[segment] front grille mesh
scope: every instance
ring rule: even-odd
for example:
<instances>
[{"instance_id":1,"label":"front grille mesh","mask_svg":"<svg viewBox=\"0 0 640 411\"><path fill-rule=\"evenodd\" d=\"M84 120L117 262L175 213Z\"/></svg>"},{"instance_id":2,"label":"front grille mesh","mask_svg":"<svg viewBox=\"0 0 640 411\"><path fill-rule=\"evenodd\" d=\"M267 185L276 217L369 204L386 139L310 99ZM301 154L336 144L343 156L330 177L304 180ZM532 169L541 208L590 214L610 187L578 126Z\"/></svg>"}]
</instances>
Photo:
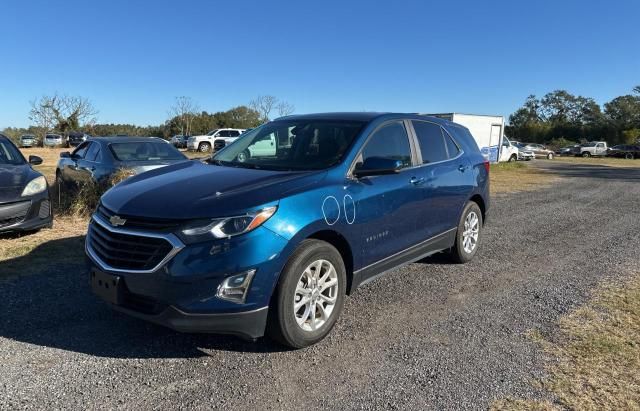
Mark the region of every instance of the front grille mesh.
<instances>
[{"instance_id":1,"label":"front grille mesh","mask_svg":"<svg viewBox=\"0 0 640 411\"><path fill-rule=\"evenodd\" d=\"M14 203L0 206L0 227L4 227L19 223L23 221L26 217L29 211L31 204L30 200L24 202Z\"/></svg>"},{"instance_id":2,"label":"front grille mesh","mask_svg":"<svg viewBox=\"0 0 640 411\"><path fill-rule=\"evenodd\" d=\"M91 223L87 239L89 246L100 260L112 268L126 270L150 270L156 267L174 248L166 239L111 232L96 222Z\"/></svg>"}]
</instances>

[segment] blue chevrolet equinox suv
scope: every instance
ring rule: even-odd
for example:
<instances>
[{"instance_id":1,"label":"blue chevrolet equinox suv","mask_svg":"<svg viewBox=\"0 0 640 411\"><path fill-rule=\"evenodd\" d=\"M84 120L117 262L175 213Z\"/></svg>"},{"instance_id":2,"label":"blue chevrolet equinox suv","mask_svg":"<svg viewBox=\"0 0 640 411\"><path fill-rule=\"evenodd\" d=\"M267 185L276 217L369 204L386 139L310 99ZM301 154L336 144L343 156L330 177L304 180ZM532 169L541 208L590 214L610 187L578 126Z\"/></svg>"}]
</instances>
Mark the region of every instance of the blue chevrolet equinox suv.
<instances>
[{"instance_id":1,"label":"blue chevrolet equinox suv","mask_svg":"<svg viewBox=\"0 0 640 411\"><path fill-rule=\"evenodd\" d=\"M286 345L297 348L312 345L325 337L339 318L347 294L384 273L438 252L446 252L454 262L463 263L472 259L477 252L489 206L489 166L467 128L445 120L412 114L365 113L331 113L286 116L249 131L205 162L185 161L134 176L105 192L92 219L86 240L92 290L118 311L181 331L232 334L254 340L266 334Z\"/></svg>"}]
</instances>

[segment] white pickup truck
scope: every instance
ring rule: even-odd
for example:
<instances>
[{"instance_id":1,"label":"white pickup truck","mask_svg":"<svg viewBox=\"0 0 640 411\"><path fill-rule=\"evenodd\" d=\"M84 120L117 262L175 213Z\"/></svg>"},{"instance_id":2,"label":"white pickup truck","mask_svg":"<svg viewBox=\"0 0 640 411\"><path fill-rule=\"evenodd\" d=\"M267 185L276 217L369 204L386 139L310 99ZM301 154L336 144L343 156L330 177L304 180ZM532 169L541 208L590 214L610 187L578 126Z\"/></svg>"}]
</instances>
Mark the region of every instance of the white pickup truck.
<instances>
[{"instance_id":1,"label":"white pickup truck","mask_svg":"<svg viewBox=\"0 0 640 411\"><path fill-rule=\"evenodd\" d=\"M236 140L245 130L243 129L222 128L220 129L216 129L211 131L205 135L201 135L189 137L187 141L187 150L196 150L202 152L209 152L214 148L219 149Z\"/></svg>"},{"instance_id":2,"label":"white pickup truck","mask_svg":"<svg viewBox=\"0 0 640 411\"><path fill-rule=\"evenodd\" d=\"M606 142L602 141L594 141L582 144L572 147L571 155L586 157L597 156L606 156L608 152L608 147Z\"/></svg>"}]
</instances>

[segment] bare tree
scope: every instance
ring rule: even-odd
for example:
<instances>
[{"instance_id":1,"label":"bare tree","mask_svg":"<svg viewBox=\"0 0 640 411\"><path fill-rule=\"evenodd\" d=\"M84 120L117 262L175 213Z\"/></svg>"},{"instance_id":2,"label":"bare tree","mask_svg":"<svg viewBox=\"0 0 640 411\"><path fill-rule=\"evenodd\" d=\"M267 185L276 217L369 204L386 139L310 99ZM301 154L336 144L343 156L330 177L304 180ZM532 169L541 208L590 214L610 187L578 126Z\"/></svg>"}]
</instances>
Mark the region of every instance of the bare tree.
<instances>
[{"instance_id":1,"label":"bare tree","mask_svg":"<svg viewBox=\"0 0 640 411\"><path fill-rule=\"evenodd\" d=\"M251 108L259 113L261 122L268 122L270 118L271 113L278 101L276 97L271 95L265 95L263 96L259 96L250 102L249 105Z\"/></svg>"},{"instance_id":2,"label":"bare tree","mask_svg":"<svg viewBox=\"0 0 640 411\"><path fill-rule=\"evenodd\" d=\"M193 101L190 97L185 96L175 97L174 105L172 105L169 111L169 115L171 119L176 118L182 135L190 135L192 122L198 110L198 106Z\"/></svg>"},{"instance_id":3,"label":"bare tree","mask_svg":"<svg viewBox=\"0 0 640 411\"><path fill-rule=\"evenodd\" d=\"M277 111L279 116L286 116L292 114L295 110L295 106L292 104L285 101L281 101L276 105L276 109Z\"/></svg>"},{"instance_id":4,"label":"bare tree","mask_svg":"<svg viewBox=\"0 0 640 411\"><path fill-rule=\"evenodd\" d=\"M80 96L74 96L58 95L57 93L51 96L45 95L30 102L31 106L29 117L32 122L40 129L43 134L54 129L63 132L70 130L76 130L83 126L92 126L96 120L97 111L88 99Z\"/></svg>"}]
</instances>

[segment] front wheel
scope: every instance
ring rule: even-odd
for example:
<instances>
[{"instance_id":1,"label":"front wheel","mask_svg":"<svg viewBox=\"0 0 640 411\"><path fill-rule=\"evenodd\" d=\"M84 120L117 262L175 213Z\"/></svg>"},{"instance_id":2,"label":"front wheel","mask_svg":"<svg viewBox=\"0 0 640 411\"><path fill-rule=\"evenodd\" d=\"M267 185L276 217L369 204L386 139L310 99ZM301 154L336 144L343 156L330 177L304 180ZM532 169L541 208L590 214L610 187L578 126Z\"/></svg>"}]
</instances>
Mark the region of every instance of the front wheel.
<instances>
[{"instance_id":1,"label":"front wheel","mask_svg":"<svg viewBox=\"0 0 640 411\"><path fill-rule=\"evenodd\" d=\"M582 155L583 158L587 158L591 157L591 154L588 152L583 152Z\"/></svg>"},{"instance_id":2,"label":"front wheel","mask_svg":"<svg viewBox=\"0 0 640 411\"><path fill-rule=\"evenodd\" d=\"M625 156L626 159L634 159L634 154L632 153L626 153Z\"/></svg>"},{"instance_id":3,"label":"front wheel","mask_svg":"<svg viewBox=\"0 0 640 411\"><path fill-rule=\"evenodd\" d=\"M290 258L282 273L272 300L267 329L268 336L291 348L300 348L312 345L322 340L331 330L339 317L343 307L346 288L346 270L340 254L334 247L323 241L310 239L303 241Z\"/></svg>"},{"instance_id":4,"label":"front wheel","mask_svg":"<svg viewBox=\"0 0 640 411\"><path fill-rule=\"evenodd\" d=\"M464 208L457 230L455 243L450 252L450 256L453 262L458 263L465 263L473 259L477 251L481 239L482 225L482 213L477 203L470 201Z\"/></svg>"},{"instance_id":5,"label":"front wheel","mask_svg":"<svg viewBox=\"0 0 640 411\"><path fill-rule=\"evenodd\" d=\"M205 142L204 143L200 143L200 144L198 147L199 151L202 152L208 152L211 150L211 146L209 143Z\"/></svg>"},{"instance_id":6,"label":"front wheel","mask_svg":"<svg viewBox=\"0 0 640 411\"><path fill-rule=\"evenodd\" d=\"M510 156L508 162L513 162L517 160L517 156L514 154Z\"/></svg>"},{"instance_id":7,"label":"front wheel","mask_svg":"<svg viewBox=\"0 0 640 411\"><path fill-rule=\"evenodd\" d=\"M246 162L250 157L250 153L248 149L245 149L245 150L238 154L237 157L237 161L242 162Z\"/></svg>"},{"instance_id":8,"label":"front wheel","mask_svg":"<svg viewBox=\"0 0 640 411\"><path fill-rule=\"evenodd\" d=\"M547 159L550 160L552 160L554 158L554 154L552 153L548 153L547 155Z\"/></svg>"}]
</instances>

